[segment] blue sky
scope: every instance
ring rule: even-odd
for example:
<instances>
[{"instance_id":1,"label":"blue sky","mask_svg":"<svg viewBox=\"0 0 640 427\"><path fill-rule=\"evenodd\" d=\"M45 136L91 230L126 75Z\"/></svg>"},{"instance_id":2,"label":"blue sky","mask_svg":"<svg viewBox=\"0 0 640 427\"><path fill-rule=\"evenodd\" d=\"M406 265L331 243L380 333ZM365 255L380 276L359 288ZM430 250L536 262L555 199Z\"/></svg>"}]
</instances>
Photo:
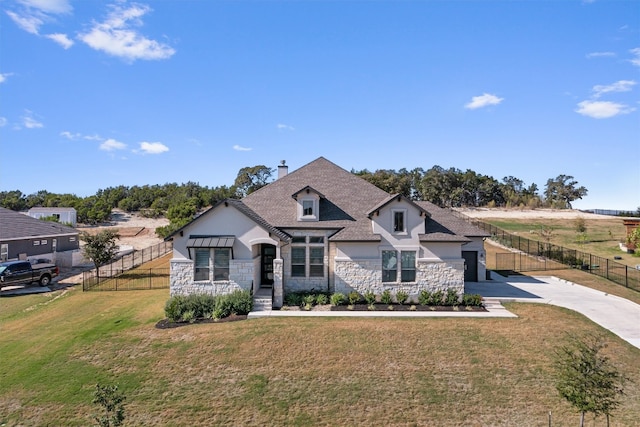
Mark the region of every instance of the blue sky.
<instances>
[{"instance_id":1,"label":"blue sky","mask_svg":"<svg viewBox=\"0 0 640 427\"><path fill-rule=\"evenodd\" d=\"M186 0L140 1L2 0L0 6L0 190L67 192L86 197L105 187L194 181L207 186L231 185L240 167L262 164L273 167L285 159L291 171L322 155L347 170L452 167L501 178L512 175L543 190L547 179L570 174L590 191L587 197L573 204L576 208L635 209L640 207L640 7L637 1L242 1Z\"/></svg>"}]
</instances>

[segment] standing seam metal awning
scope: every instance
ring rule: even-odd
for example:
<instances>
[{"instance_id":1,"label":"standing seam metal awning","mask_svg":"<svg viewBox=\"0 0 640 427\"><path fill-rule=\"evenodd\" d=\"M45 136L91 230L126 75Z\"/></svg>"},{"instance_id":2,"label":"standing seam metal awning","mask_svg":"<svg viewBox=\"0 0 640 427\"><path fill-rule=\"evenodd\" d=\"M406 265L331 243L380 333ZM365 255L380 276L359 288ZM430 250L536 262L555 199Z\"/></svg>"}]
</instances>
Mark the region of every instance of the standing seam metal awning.
<instances>
[{"instance_id":1,"label":"standing seam metal awning","mask_svg":"<svg viewBox=\"0 0 640 427\"><path fill-rule=\"evenodd\" d=\"M228 236L200 236L196 237L190 237L187 242L187 248L228 248L233 247L233 245L236 237Z\"/></svg>"}]
</instances>

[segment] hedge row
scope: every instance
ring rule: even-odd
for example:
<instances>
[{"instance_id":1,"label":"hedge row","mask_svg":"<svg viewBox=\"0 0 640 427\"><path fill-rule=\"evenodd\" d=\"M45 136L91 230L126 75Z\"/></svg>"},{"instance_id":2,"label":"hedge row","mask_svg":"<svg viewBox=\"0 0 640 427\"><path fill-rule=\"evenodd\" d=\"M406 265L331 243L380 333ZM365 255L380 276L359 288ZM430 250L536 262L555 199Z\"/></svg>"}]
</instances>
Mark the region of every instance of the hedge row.
<instances>
[{"instance_id":1,"label":"hedge row","mask_svg":"<svg viewBox=\"0 0 640 427\"><path fill-rule=\"evenodd\" d=\"M168 319L174 322L194 322L199 319L219 319L227 317L233 314L240 315L245 315L252 311L253 305L253 301L249 292L237 290L230 294L214 296L210 295L198 294L183 296L174 296L169 299L165 306L165 314Z\"/></svg>"}]
</instances>

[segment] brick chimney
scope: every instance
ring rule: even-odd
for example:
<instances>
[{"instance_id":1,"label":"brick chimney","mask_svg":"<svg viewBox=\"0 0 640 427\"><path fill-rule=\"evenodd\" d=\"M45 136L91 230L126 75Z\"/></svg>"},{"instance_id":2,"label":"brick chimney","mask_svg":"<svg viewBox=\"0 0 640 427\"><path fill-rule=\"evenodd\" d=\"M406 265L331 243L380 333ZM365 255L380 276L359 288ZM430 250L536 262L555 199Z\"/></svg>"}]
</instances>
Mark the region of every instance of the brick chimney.
<instances>
[{"instance_id":1,"label":"brick chimney","mask_svg":"<svg viewBox=\"0 0 640 427\"><path fill-rule=\"evenodd\" d=\"M284 160L282 160L280 165L278 165L278 174L277 178L279 179L287 175L288 173L288 167L285 163L287 162Z\"/></svg>"}]
</instances>

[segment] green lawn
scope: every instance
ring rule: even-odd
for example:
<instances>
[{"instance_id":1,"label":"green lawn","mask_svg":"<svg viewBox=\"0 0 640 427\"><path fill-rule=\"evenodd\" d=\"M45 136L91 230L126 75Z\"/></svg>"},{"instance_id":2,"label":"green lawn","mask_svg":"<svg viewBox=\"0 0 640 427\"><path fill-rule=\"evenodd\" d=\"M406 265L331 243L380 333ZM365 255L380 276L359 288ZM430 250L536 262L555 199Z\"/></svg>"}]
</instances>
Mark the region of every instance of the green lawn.
<instances>
[{"instance_id":1,"label":"green lawn","mask_svg":"<svg viewBox=\"0 0 640 427\"><path fill-rule=\"evenodd\" d=\"M623 259L616 261L632 267L640 263L640 257L620 251L619 243L625 239L626 232L621 218L612 217L603 219L585 219L584 222L587 229L585 233L586 239L581 239L579 234L576 230L576 220L564 219L502 219L488 218L484 221L504 230L532 240L547 242L540 234L542 227L548 227L552 229L550 243L611 259L618 255Z\"/></svg>"},{"instance_id":2,"label":"green lawn","mask_svg":"<svg viewBox=\"0 0 640 427\"><path fill-rule=\"evenodd\" d=\"M556 395L550 357L569 332L597 332L603 330L576 313L551 306L512 304L507 307L520 316L516 319L437 319L268 318L226 323L190 325L168 330L155 329L168 296L167 290L86 293L74 289L47 294L0 299L0 352L4 366L0 374L0 426L56 425L88 426L96 409L91 403L95 383L118 384L127 396L126 426L290 425L362 425L439 425L547 425L548 411L553 413L554 426L577 425L578 415ZM640 418L640 351L609 333L608 353L620 370L630 377L622 407L612 417L613 426L634 426Z\"/></svg>"}]
</instances>

